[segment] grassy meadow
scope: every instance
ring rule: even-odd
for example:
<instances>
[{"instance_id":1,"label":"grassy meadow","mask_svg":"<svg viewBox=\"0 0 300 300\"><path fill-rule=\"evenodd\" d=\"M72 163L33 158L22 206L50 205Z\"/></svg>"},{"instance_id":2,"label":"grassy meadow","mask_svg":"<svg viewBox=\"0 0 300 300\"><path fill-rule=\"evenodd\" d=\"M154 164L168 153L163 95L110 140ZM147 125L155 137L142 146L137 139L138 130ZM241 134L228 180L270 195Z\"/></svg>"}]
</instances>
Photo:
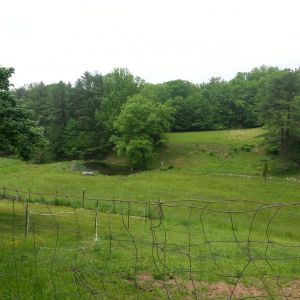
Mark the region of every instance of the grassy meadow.
<instances>
[{"instance_id":1,"label":"grassy meadow","mask_svg":"<svg viewBox=\"0 0 300 300\"><path fill-rule=\"evenodd\" d=\"M281 299L289 297L300 297L299 285L300 273L300 235L299 230L300 202L300 170L297 166L279 159L268 161L269 175L265 184L262 175L265 157L261 144L263 131L259 129L209 132L177 133L165 134L165 144L160 150L159 155L151 170L129 175L108 176L99 174L90 177L80 175L85 168L82 161L60 162L38 165L7 158L0 158L0 187L6 187L5 191L0 188L0 196L11 200L0 201L0 266L1 270L0 299L219 299L256 297L266 299ZM113 166L124 162L112 154L105 161ZM82 209L82 188L85 188L85 209ZM30 201L26 208L26 193L31 189ZM68 199L60 194L75 196ZM37 193L50 195L43 197Z\"/></svg>"},{"instance_id":2,"label":"grassy meadow","mask_svg":"<svg viewBox=\"0 0 300 300\"><path fill-rule=\"evenodd\" d=\"M291 163L273 159L269 163L269 177L266 185L262 178L263 161L265 156L260 145L262 130L257 129L243 130L219 131L214 132L172 133L165 135L166 145L161 148L159 157L153 165L153 170L134 174L127 176L108 176L99 174L92 177L83 177L80 172L85 169L80 161L59 162L42 165L33 164L14 159L0 158L0 185L22 190L30 190L42 193L53 193L57 190L61 193L80 196L82 188L86 188L86 195L91 198L135 200L148 201L182 199L188 198L231 199L238 199L259 200L277 202L295 201L300 199L300 185L295 182L289 182L286 177L300 179L300 169ZM112 154L107 160L110 164L118 164L123 162ZM170 170L160 171L160 161L164 162L164 169L173 166Z\"/></svg>"}]
</instances>

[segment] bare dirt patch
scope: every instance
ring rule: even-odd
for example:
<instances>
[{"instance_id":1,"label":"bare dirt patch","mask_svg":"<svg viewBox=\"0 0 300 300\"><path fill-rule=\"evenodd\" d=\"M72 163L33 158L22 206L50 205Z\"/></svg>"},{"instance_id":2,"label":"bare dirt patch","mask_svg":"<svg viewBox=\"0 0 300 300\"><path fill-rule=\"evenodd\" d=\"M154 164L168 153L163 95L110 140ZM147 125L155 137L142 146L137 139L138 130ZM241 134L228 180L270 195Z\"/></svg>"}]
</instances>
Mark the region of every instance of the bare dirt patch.
<instances>
[{"instance_id":1,"label":"bare dirt patch","mask_svg":"<svg viewBox=\"0 0 300 300\"><path fill-rule=\"evenodd\" d=\"M231 297L234 299L249 297L257 297L261 298L265 297L267 293L258 287L248 286L238 283L237 285L229 284L224 282L212 283L202 282L198 281L186 280L176 278L165 280L155 280L151 275L147 274L142 274L137 276L137 282L140 288L144 290L161 289L165 290L172 295L174 293L183 295L181 299L192 299L195 294L201 299L228 299Z\"/></svg>"},{"instance_id":2,"label":"bare dirt patch","mask_svg":"<svg viewBox=\"0 0 300 300\"><path fill-rule=\"evenodd\" d=\"M220 297L221 296L228 298L229 297L235 298L256 297L262 297L266 296L266 293L262 290L252 286L246 286L242 284L237 284L236 286L222 282L217 282L219 283L215 283L209 284L207 285L208 289L208 291L206 297L208 299L215 299Z\"/></svg>"},{"instance_id":3,"label":"bare dirt patch","mask_svg":"<svg viewBox=\"0 0 300 300\"><path fill-rule=\"evenodd\" d=\"M284 287L282 289L285 295L286 299L300 299L300 280L296 280L289 283Z\"/></svg>"},{"instance_id":4,"label":"bare dirt patch","mask_svg":"<svg viewBox=\"0 0 300 300\"><path fill-rule=\"evenodd\" d=\"M209 282L186 280L180 278L176 278L161 280L154 279L152 275L148 274L141 274L136 277L135 285L137 283L138 288L145 291L161 290L173 299L195 299L195 294L198 299L244 299L249 298L268 299L268 296L276 298L273 299L300 299L300 280L295 280L285 284L272 286L272 284L266 288L270 291L267 291L262 284L262 286L250 286L239 283L235 285L223 282L207 283Z\"/></svg>"}]
</instances>

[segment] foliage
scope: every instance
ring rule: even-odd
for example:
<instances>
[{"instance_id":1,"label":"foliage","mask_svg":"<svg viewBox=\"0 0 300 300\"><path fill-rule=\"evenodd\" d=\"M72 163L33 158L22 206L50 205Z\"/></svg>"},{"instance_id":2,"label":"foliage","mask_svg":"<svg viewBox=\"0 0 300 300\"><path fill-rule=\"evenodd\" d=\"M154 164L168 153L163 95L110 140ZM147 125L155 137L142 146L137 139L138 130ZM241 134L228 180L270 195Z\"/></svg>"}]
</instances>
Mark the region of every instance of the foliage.
<instances>
[{"instance_id":1,"label":"foliage","mask_svg":"<svg viewBox=\"0 0 300 300\"><path fill-rule=\"evenodd\" d=\"M71 158L75 159L82 156L81 155L81 154L86 147L86 145L90 142L86 139L87 137L84 132L80 130L79 124L74 119L70 119L64 131L64 137L65 139L64 146L63 150L65 155L69 158Z\"/></svg>"},{"instance_id":2,"label":"foliage","mask_svg":"<svg viewBox=\"0 0 300 300\"><path fill-rule=\"evenodd\" d=\"M21 102L17 101L10 91L8 91L9 85L9 77L13 73L13 69L0 68L0 83L1 87L0 94L0 150L9 153L14 153L26 160L30 159L36 149L45 147L46 141L43 136L43 129L37 125L33 118L31 111Z\"/></svg>"},{"instance_id":3,"label":"foliage","mask_svg":"<svg viewBox=\"0 0 300 300\"><path fill-rule=\"evenodd\" d=\"M160 143L162 134L170 129L170 126L174 110L168 102L162 104L158 104L150 100L139 95L132 97L127 101L114 125L117 134L112 139L115 143L118 154L126 156L132 166L140 168L147 168L154 155L153 151L155 146L156 146Z\"/></svg>"},{"instance_id":4,"label":"foliage","mask_svg":"<svg viewBox=\"0 0 300 300\"><path fill-rule=\"evenodd\" d=\"M212 108L208 100L204 98L201 92L199 92L191 95L185 99L180 96L175 98L172 103L176 111L174 118L174 122L172 127L174 131L195 131L210 130L215 129L212 112Z\"/></svg>"},{"instance_id":5,"label":"foliage","mask_svg":"<svg viewBox=\"0 0 300 300\"><path fill-rule=\"evenodd\" d=\"M299 100L300 94L300 71L298 70L293 71L288 69L285 70L278 71L269 78L265 86L261 108L261 119L263 120L264 124L268 131L266 135L266 142L268 146L268 150L272 152L277 152L287 157L292 148L295 149L300 147L299 123L300 113L300 104Z\"/></svg>"},{"instance_id":6,"label":"foliage","mask_svg":"<svg viewBox=\"0 0 300 300\"><path fill-rule=\"evenodd\" d=\"M12 68L5 68L0 66L0 91L8 91L10 86L10 82L9 79L12 75L14 73L14 69Z\"/></svg>"},{"instance_id":7,"label":"foliage","mask_svg":"<svg viewBox=\"0 0 300 300\"><path fill-rule=\"evenodd\" d=\"M42 82L28 85L14 90L16 97L23 100L34 112L34 116L40 126L44 128L46 137L50 142L48 147L44 148L48 157L53 159L102 158L113 148L113 140L120 139L120 135L124 133L115 127L116 123L130 99L135 96L146 99L159 106L167 103L173 107L174 113L170 128L172 132L249 128L255 128L263 125L267 128L266 143L272 152L278 152L287 157L297 160L299 156L297 125L298 120L297 87L292 87L291 79L298 77L299 71L288 71L289 75L283 76L288 70L280 70L275 67L262 66L247 72L239 72L231 81L226 81L219 77L213 77L206 83L196 84L183 80L175 80L157 84L146 83L139 77L133 75L126 69L116 69L105 75L86 72L73 84L61 82L47 85ZM149 159L156 150L155 142L152 147L146 147L148 137L137 138L138 142L132 143L131 153L137 153L140 147L148 149ZM288 112L284 121L283 115L279 118L274 112L279 110ZM280 138L280 125L287 134L288 138ZM292 98L286 99L286 89L291 89ZM130 145L127 141L117 143L120 149L126 147L121 145ZM9 82L3 80L2 85L8 88ZM287 132L286 126L290 127ZM124 136L123 141L128 138Z\"/></svg>"},{"instance_id":8,"label":"foliage","mask_svg":"<svg viewBox=\"0 0 300 300\"><path fill-rule=\"evenodd\" d=\"M138 93L145 82L140 77L135 77L126 69L114 69L113 72L106 74L103 79L104 89L104 93L103 100L101 105L101 109L98 111L97 116L98 122L102 124L109 132L113 131L113 124L122 110L122 107L126 102L128 98Z\"/></svg>"},{"instance_id":9,"label":"foliage","mask_svg":"<svg viewBox=\"0 0 300 300\"><path fill-rule=\"evenodd\" d=\"M154 148L152 143L148 140L143 138L137 138L139 137L129 140L126 144L126 142L116 138L115 137L117 153L126 157L128 160L131 166L140 169L146 169L155 157L154 154Z\"/></svg>"}]
</instances>

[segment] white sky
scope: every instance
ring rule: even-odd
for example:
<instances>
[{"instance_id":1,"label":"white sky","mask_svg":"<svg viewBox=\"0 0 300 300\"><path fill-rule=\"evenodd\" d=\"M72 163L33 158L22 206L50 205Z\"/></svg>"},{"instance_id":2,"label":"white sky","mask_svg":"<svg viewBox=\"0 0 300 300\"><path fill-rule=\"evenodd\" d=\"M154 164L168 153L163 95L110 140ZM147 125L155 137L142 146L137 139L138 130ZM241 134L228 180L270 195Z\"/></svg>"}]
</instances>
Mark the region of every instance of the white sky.
<instances>
[{"instance_id":1,"label":"white sky","mask_svg":"<svg viewBox=\"0 0 300 300\"><path fill-rule=\"evenodd\" d=\"M0 65L17 69L12 81L17 86L36 81L55 82L61 80L73 82L82 75L84 71L99 71L104 74L116 67L127 67L133 74L141 77L150 82L156 83L180 78L200 83L215 75L229 80L239 71L248 71L263 64L284 67L295 68L300 66L300 0L180 0L25 0L0 0Z\"/></svg>"}]
</instances>

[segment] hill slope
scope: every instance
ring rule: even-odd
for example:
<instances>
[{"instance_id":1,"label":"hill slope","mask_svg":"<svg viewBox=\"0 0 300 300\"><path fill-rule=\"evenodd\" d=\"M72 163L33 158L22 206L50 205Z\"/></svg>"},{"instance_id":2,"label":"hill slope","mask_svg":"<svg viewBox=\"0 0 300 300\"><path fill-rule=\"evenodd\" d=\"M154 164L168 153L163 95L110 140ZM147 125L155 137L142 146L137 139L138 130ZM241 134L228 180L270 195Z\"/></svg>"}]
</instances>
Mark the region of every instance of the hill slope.
<instances>
[{"instance_id":1,"label":"hill slope","mask_svg":"<svg viewBox=\"0 0 300 300\"><path fill-rule=\"evenodd\" d=\"M80 195L82 188L86 188L87 195L91 197L149 200L161 199L206 198L246 199L274 201L292 201L300 199L300 184L296 181L289 182L286 177L293 177L299 180L300 172L297 167L278 160L270 161L269 165L271 177L265 185L261 176L263 165L264 154L260 146L262 129L251 129L249 130L235 130L210 132L172 133L166 134L166 144L161 150L155 169L127 176L107 176L99 174L92 177L83 177L80 172L84 167L81 162L60 162L43 165L38 165L27 163L14 159L0 158L0 186L5 186L26 190L30 187L33 191L53 193L57 190L64 193ZM159 169L160 161L164 161L164 169L173 166L173 168L164 172ZM120 161L113 155L108 158L107 162L116 163Z\"/></svg>"}]
</instances>

